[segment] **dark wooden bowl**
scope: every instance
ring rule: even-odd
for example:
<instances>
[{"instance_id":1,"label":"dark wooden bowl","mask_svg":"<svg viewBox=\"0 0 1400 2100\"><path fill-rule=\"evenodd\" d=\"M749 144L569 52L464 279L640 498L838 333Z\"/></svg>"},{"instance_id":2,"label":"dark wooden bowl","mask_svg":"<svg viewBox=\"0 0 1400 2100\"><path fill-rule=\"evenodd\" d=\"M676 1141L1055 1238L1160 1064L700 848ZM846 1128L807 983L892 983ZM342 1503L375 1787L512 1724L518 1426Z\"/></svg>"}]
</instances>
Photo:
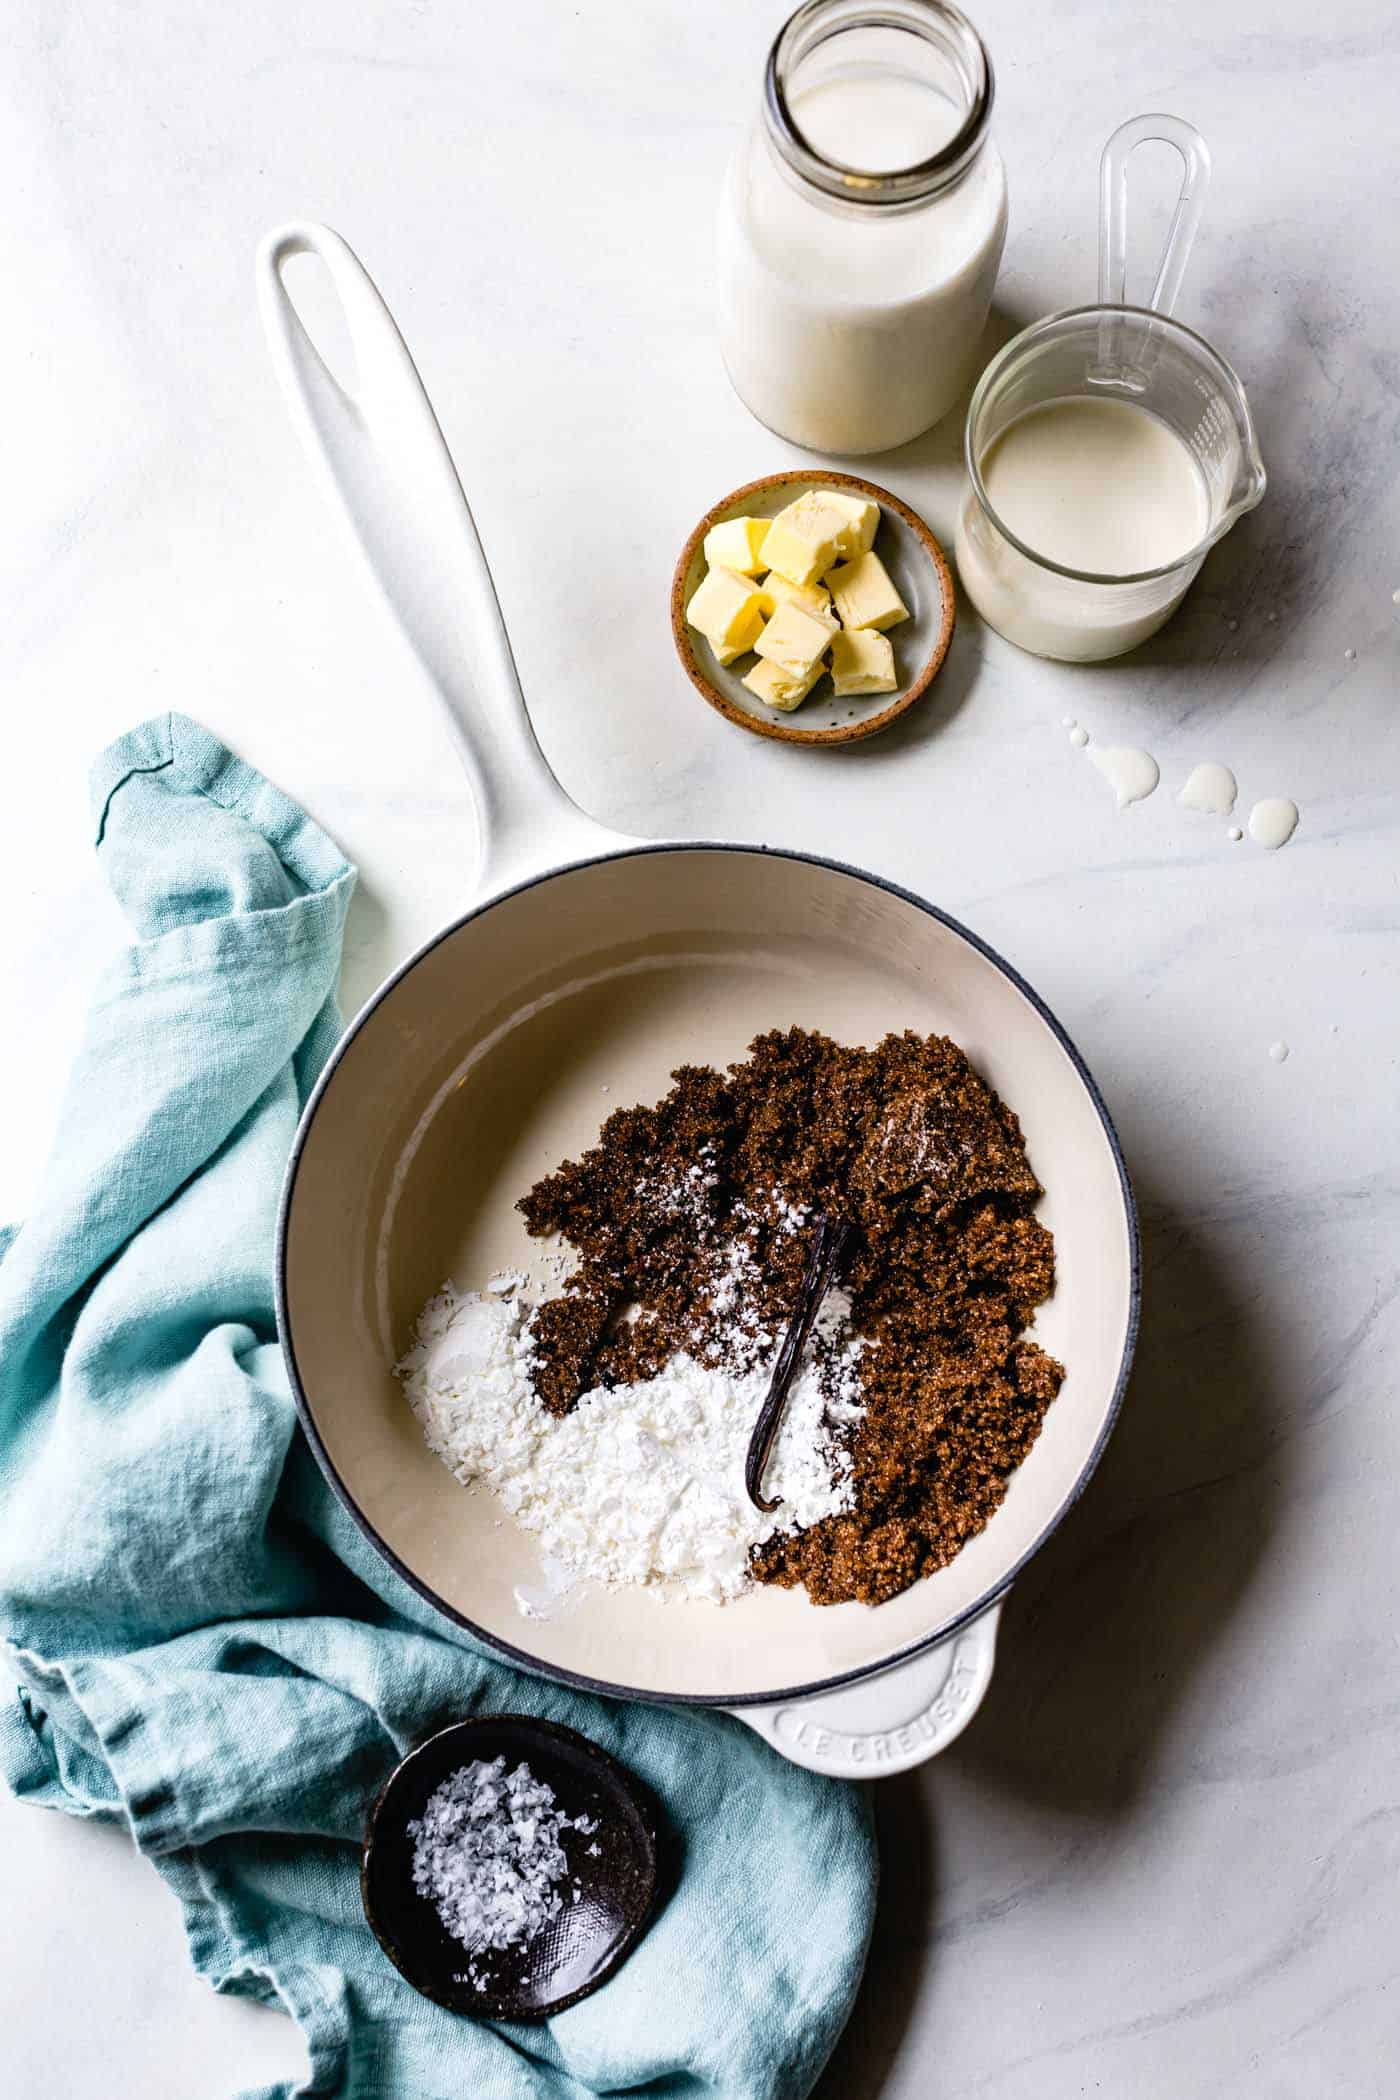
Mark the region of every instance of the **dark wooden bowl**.
<instances>
[{"instance_id":1,"label":"dark wooden bowl","mask_svg":"<svg viewBox=\"0 0 1400 2100\"><path fill-rule=\"evenodd\" d=\"M567 1727L519 1715L492 1715L452 1724L409 1753L391 1774L371 1810L362 1857L361 1888L366 1918L388 1957L418 1992L452 2011L485 2019L540 2021L596 1991L625 1960L647 1928L656 1891L657 1837L650 1805L638 1781L602 1749ZM563 1812L573 1817L585 1812L599 1827L588 1835L569 1830L561 1841L580 1894L535 1937L517 1947L474 1955L444 1927L434 1904L413 1887L411 1822L420 1816L432 1791L463 1765L502 1757L509 1768L521 1762L551 1787ZM467 1980L469 1963L486 1977L480 1986Z\"/></svg>"}]
</instances>

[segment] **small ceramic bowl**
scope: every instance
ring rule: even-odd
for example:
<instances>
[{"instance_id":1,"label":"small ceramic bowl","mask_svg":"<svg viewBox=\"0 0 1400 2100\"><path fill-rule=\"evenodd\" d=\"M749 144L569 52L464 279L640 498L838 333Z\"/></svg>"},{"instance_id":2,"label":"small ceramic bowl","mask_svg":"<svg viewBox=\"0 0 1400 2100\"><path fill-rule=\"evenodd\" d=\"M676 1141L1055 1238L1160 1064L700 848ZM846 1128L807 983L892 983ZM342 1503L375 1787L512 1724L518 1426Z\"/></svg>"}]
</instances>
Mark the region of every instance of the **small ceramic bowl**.
<instances>
[{"instance_id":1,"label":"small ceramic bowl","mask_svg":"<svg viewBox=\"0 0 1400 2100\"><path fill-rule=\"evenodd\" d=\"M455 2012L486 2019L541 2020L590 1995L616 1971L646 1930L656 1892L658 1836L643 1788L617 1761L575 1730L522 1715L493 1715L450 1725L413 1750L393 1771L371 1810L362 1859L361 1888L366 1917L389 1959L421 1994ZM505 1757L508 1771L523 1761L552 1791L567 1816L586 1815L597 1829L565 1832L562 1842L570 1870L563 1910L538 1935L519 1946L472 1955L444 1926L432 1901L415 1889L412 1870L414 1839L408 1829L438 1785L465 1765Z\"/></svg>"},{"instance_id":2,"label":"small ceramic bowl","mask_svg":"<svg viewBox=\"0 0 1400 2100\"><path fill-rule=\"evenodd\" d=\"M953 631L956 603L950 571L941 547L924 521L895 495L876 484L842 473L807 470L765 477L736 489L703 517L688 539L676 566L671 593L671 624L677 651L688 678L708 703L729 720L754 733L796 744L838 746L876 734L908 711L928 689L944 661ZM889 632L901 686L892 694L838 697L825 677L799 709L788 715L768 707L741 683L755 659L750 653L727 667L720 666L707 640L686 624L685 609L705 574L703 540L714 525L740 515L771 517L811 487L833 487L877 501L883 514L874 545L911 616Z\"/></svg>"}]
</instances>

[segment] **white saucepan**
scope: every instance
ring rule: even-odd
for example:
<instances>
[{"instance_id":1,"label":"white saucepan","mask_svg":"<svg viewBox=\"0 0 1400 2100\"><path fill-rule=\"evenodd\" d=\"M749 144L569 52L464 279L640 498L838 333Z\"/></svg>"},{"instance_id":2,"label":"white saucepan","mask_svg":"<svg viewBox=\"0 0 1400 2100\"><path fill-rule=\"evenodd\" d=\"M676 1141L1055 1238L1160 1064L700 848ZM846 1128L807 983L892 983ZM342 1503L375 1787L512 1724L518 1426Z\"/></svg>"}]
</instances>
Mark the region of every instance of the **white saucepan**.
<instances>
[{"instance_id":1,"label":"white saucepan","mask_svg":"<svg viewBox=\"0 0 1400 2100\"><path fill-rule=\"evenodd\" d=\"M335 1489L378 1552L441 1612L502 1653L549 1676L624 1698L726 1707L801 1765L856 1776L903 1769L941 1750L970 1719L990 1679L1000 1599L1075 1500L1099 1458L1123 1395L1136 1331L1139 1262L1135 1211L1120 1149L1102 1100L1074 1046L1030 987L976 936L923 900L877 877L814 855L708 842L645 844L602 829L575 807L549 771L529 726L502 617L469 510L427 396L386 306L345 242L327 228L297 224L270 234L257 257L258 294L277 369L301 432L450 718L476 801L483 857L475 899L387 980L346 1031L305 1112L284 1186L278 1249L278 1317L305 1431ZM762 1587L727 1608L624 1590L598 1590L551 1619L522 1618L514 1588L539 1580L536 1546L482 1489L464 1490L426 1447L391 1370L422 1304L447 1276L466 1289L531 1255L515 1200L543 1173L592 1142L607 1106L660 1098L679 1062L727 1063L761 1030L795 1023L859 1044L904 1027L950 1034L1021 1118L1058 1252L1058 1286L1034 1333L1068 1367L1064 1386L996 1516L950 1565L883 1606L814 1607L803 1593ZM330 376L287 296L281 266L305 251L321 258L342 302L359 369L353 399Z\"/></svg>"}]
</instances>

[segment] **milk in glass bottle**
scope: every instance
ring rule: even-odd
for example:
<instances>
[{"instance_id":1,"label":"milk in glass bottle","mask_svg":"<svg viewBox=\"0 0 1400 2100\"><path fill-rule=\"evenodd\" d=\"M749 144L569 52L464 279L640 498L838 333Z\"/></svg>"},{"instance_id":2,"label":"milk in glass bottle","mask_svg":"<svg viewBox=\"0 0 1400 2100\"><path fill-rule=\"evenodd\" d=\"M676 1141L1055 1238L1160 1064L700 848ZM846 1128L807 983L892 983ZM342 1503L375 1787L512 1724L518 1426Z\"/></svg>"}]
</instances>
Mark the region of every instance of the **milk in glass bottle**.
<instances>
[{"instance_id":1,"label":"milk in glass bottle","mask_svg":"<svg viewBox=\"0 0 1400 2100\"><path fill-rule=\"evenodd\" d=\"M720 213L718 259L721 344L736 391L760 421L798 445L825 452L864 455L897 446L939 420L955 402L976 366L1006 231L1007 197L1004 167L989 132L994 75L981 38L959 9L940 0L809 0L787 22L770 52L759 119L731 161Z\"/></svg>"}]
</instances>

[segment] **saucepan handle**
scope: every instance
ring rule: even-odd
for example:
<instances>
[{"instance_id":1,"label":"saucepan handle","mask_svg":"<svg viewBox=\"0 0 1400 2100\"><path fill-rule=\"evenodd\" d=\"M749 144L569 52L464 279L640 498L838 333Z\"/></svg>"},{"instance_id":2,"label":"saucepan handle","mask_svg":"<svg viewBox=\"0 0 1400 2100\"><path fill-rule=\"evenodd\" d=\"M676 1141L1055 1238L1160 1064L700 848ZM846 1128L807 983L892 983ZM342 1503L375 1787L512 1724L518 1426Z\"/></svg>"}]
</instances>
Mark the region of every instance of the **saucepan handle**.
<instances>
[{"instance_id":1,"label":"saucepan handle","mask_svg":"<svg viewBox=\"0 0 1400 2100\"><path fill-rule=\"evenodd\" d=\"M298 429L375 580L440 698L470 783L479 820L481 887L496 892L528 874L623 843L587 818L566 795L547 765L531 728L501 610L473 519L431 403L395 321L365 269L342 237L324 225L295 222L265 236L256 261L258 300L274 365ZM318 256L341 303L358 370L353 395L333 377L288 295L282 272L288 259L301 253Z\"/></svg>"},{"instance_id":2,"label":"saucepan handle","mask_svg":"<svg viewBox=\"0 0 1400 2100\"><path fill-rule=\"evenodd\" d=\"M997 1603L944 1643L878 1676L808 1699L731 1709L732 1715L757 1731L791 1762L833 1777L868 1779L908 1770L941 1752L961 1733L976 1712L991 1680L1000 1610Z\"/></svg>"}]
</instances>

